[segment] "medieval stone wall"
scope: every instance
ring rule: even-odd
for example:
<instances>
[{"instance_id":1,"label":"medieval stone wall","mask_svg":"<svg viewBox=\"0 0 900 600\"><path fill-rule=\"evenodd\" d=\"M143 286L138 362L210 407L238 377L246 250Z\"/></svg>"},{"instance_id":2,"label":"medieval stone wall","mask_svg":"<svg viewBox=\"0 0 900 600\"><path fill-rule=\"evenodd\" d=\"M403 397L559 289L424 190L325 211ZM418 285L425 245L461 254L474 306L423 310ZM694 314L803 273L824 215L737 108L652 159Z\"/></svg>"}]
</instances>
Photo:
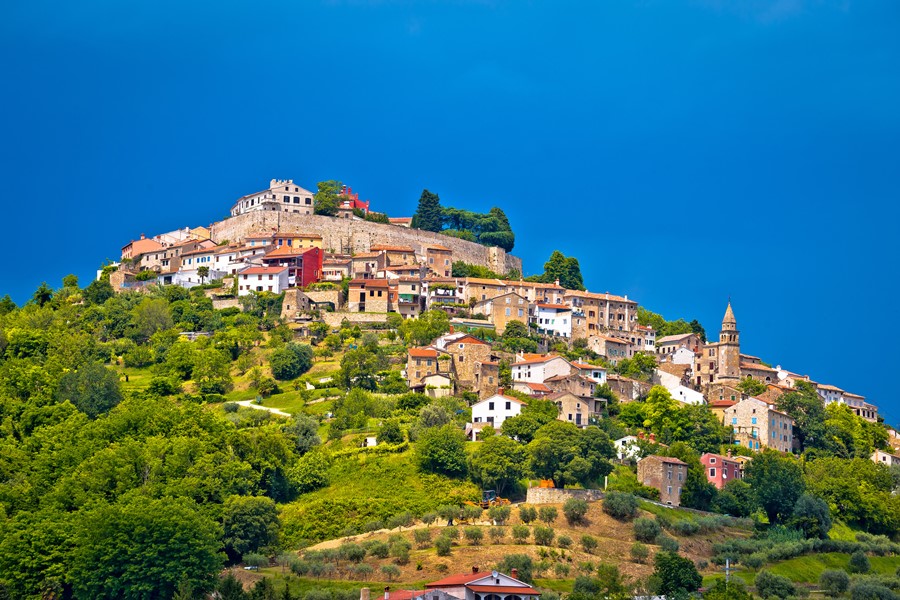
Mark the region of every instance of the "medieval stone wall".
<instances>
[{"instance_id":1,"label":"medieval stone wall","mask_svg":"<svg viewBox=\"0 0 900 600\"><path fill-rule=\"evenodd\" d=\"M570 489L548 488L531 487L527 489L526 503L531 504L561 504L572 498L581 499L591 502L599 500L604 498L604 494L601 490L593 489Z\"/></svg>"},{"instance_id":2,"label":"medieval stone wall","mask_svg":"<svg viewBox=\"0 0 900 600\"><path fill-rule=\"evenodd\" d=\"M354 219L348 219L274 211L255 211L226 219L211 226L211 238L218 243L226 240L235 242L252 233L276 230L287 233L313 233L323 236L323 247L326 252L345 253L369 252L371 246L379 244L411 246L419 254L424 255L423 247L429 245L441 245L452 249L453 259L483 266L502 274L514 269L522 272L522 259L506 253L502 248L491 248L475 243L432 232Z\"/></svg>"}]
</instances>

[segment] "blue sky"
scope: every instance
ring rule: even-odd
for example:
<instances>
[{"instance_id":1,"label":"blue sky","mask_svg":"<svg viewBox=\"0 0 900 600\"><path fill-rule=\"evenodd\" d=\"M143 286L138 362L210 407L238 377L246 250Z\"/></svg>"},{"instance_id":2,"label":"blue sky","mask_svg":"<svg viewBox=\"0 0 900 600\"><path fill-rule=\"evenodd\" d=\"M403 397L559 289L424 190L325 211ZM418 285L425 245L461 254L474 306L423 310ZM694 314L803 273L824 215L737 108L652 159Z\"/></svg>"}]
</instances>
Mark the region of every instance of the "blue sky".
<instances>
[{"instance_id":1,"label":"blue sky","mask_svg":"<svg viewBox=\"0 0 900 600\"><path fill-rule=\"evenodd\" d=\"M440 194L443 203L478 210L501 205L513 224L526 272L537 272L554 248L579 258L589 289L626 294L669 318L699 319L713 335L731 296L746 352L871 398L895 424L900 417L889 353L898 288L896 234L900 191L900 4L890 1L822 1L460 2L51 2L12 0L1 19L0 174L7 248L17 256L0 271L0 292L23 302L44 279L56 286L69 271L87 281L95 267L136 236L222 219L237 196L264 188L270 178L291 178L311 189L322 179L341 179L392 216L410 215L424 186Z\"/></svg>"}]
</instances>

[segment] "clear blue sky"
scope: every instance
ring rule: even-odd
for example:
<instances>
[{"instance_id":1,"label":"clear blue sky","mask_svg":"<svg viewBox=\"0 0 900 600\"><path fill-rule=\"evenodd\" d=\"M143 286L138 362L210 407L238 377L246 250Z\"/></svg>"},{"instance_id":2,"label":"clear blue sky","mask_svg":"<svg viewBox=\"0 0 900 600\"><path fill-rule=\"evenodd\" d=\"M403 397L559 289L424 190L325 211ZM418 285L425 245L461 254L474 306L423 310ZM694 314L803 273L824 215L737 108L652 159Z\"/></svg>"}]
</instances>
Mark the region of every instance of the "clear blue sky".
<instances>
[{"instance_id":1,"label":"clear blue sky","mask_svg":"<svg viewBox=\"0 0 900 600\"><path fill-rule=\"evenodd\" d=\"M831 1L447 2L51 2L16 0L5 4L1 21L0 176L9 259L0 273L0 292L23 302L44 279L55 286L71 271L86 281L105 257L113 258L130 238L222 219L237 196L264 188L270 178L291 178L311 189L322 179L341 179L392 216L410 215L424 186L440 194L443 203L474 209L503 206L516 232L527 273L536 272L553 249L579 257L589 290L626 294L669 318L698 318L714 336L730 295L746 352L871 398L895 424L900 418L892 361L898 274L897 225L900 208L900 4L893 0Z\"/></svg>"}]
</instances>

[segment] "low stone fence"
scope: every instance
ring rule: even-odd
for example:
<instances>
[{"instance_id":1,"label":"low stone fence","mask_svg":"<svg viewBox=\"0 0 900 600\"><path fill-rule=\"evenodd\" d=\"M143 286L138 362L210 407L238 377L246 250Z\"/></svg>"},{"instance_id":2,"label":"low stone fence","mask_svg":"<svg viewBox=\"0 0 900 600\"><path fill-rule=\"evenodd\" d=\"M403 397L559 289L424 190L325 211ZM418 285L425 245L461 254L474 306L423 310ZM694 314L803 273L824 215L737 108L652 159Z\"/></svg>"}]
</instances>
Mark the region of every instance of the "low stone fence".
<instances>
[{"instance_id":1,"label":"low stone fence","mask_svg":"<svg viewBox=\"0 0 900 600\"><path fill-rule=\"evenodd\" d=\"M220 299L212 298L212 304L214 309L219 310L227 308L235 307L242 310L242 306L238 298L226 298Z\"/></svg>"},{"instance_id":2,"label":"low stone fence","mask_svg":"<svg viewBox=\"0 0 900 600\"><path fill-rule=\"evenodd\" d=\"M387 313L362 313L340 312L332 312L322 311L322 315L324 322L333 328L339 328L345 318L350 324L359 324L384 323L387 318Z\"/></svg>"},{"instance_id":3,"label":"low stone fence","mask_svg":"<svg viewBox=\"0 0 900 600\"><path fill-rule=\"evenodd\" d=\"M603 499L604 497L602 490L592 489L570 489L548 488L532 487L527 490L526 502L529 504L561 504L572 498L581 499L591 502Z\"/></svg>"}]
</instances>

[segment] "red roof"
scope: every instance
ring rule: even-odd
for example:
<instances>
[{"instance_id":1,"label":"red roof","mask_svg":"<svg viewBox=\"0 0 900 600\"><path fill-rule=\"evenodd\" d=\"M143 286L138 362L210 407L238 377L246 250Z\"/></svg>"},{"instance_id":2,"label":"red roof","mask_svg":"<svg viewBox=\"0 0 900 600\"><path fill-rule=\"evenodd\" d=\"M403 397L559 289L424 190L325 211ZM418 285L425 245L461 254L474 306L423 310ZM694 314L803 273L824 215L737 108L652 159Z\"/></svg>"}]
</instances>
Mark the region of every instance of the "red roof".
<instances>
[{"instance_id":1,"label":"red roof","mask_svg":"<svg viewBox=\"0 0 900 600\"><path fill-rule=\"evenodd\" d=\"M411 357L424 358L437 358L437 351L433 349L425 348L410 348L408 352Z\"/></svg>"},{"instance_id":2,"label":"red roof","mask_svg":"<svg viewBox=\"0 0 900 600\"><path fill-rule=\"evenodd\" d=\"M238 274L242 274L249 275L256 274L260 275L267 274L279 274L283 272L289 268L285 266L286 267L252 267L242 271Z\"/></svg>"},{"instance_id":3,"label":"red roof","mask_svg":"<svg viewBox=\"0 0 900 600\"><path fill-rule=\"evenodd\" d=\"M467 585L466 588L475 592L487 592L499 594L515 594L529 596L533 595L537 596L541 593L529 586L504 586L482 585ZM390 597L393 598L393 593Z\"/></svg>"},{"instance_id":4,"label":"red roof","mask_svg":"<svg viewBox=\"0 0 900 600\"><path fill-rule=\"evenodd\" d=\"M464 585L470 582L487 577L489 573L478 572L480 573L469 573L453 575L437 581L426 584L425 588L445 587L457 585Z\"/></svg>"},{"instance_id":5,"label":"red roof","mask_svg":"<svg viewBox=\"0 0 900 600\"><path fill-rule=\"evenodd\" d=\"M525 382L525 385L532 390L538 392L546 392L548 393L552 391L549 387L542 383Z\"/></svg>"},{"instance_id":6,"label":"red roof","mask_svg":"<svg viewBox=\"0 0 900 600\"><path fill-rule=\"evenodd\" d=\"M425 593L425 590L398 590L389 592L389 600L411 600L418 596L420 596ZM377 596L375 600L382 600L386 597L382 596Z\"/></svg>"}]
</instances>

